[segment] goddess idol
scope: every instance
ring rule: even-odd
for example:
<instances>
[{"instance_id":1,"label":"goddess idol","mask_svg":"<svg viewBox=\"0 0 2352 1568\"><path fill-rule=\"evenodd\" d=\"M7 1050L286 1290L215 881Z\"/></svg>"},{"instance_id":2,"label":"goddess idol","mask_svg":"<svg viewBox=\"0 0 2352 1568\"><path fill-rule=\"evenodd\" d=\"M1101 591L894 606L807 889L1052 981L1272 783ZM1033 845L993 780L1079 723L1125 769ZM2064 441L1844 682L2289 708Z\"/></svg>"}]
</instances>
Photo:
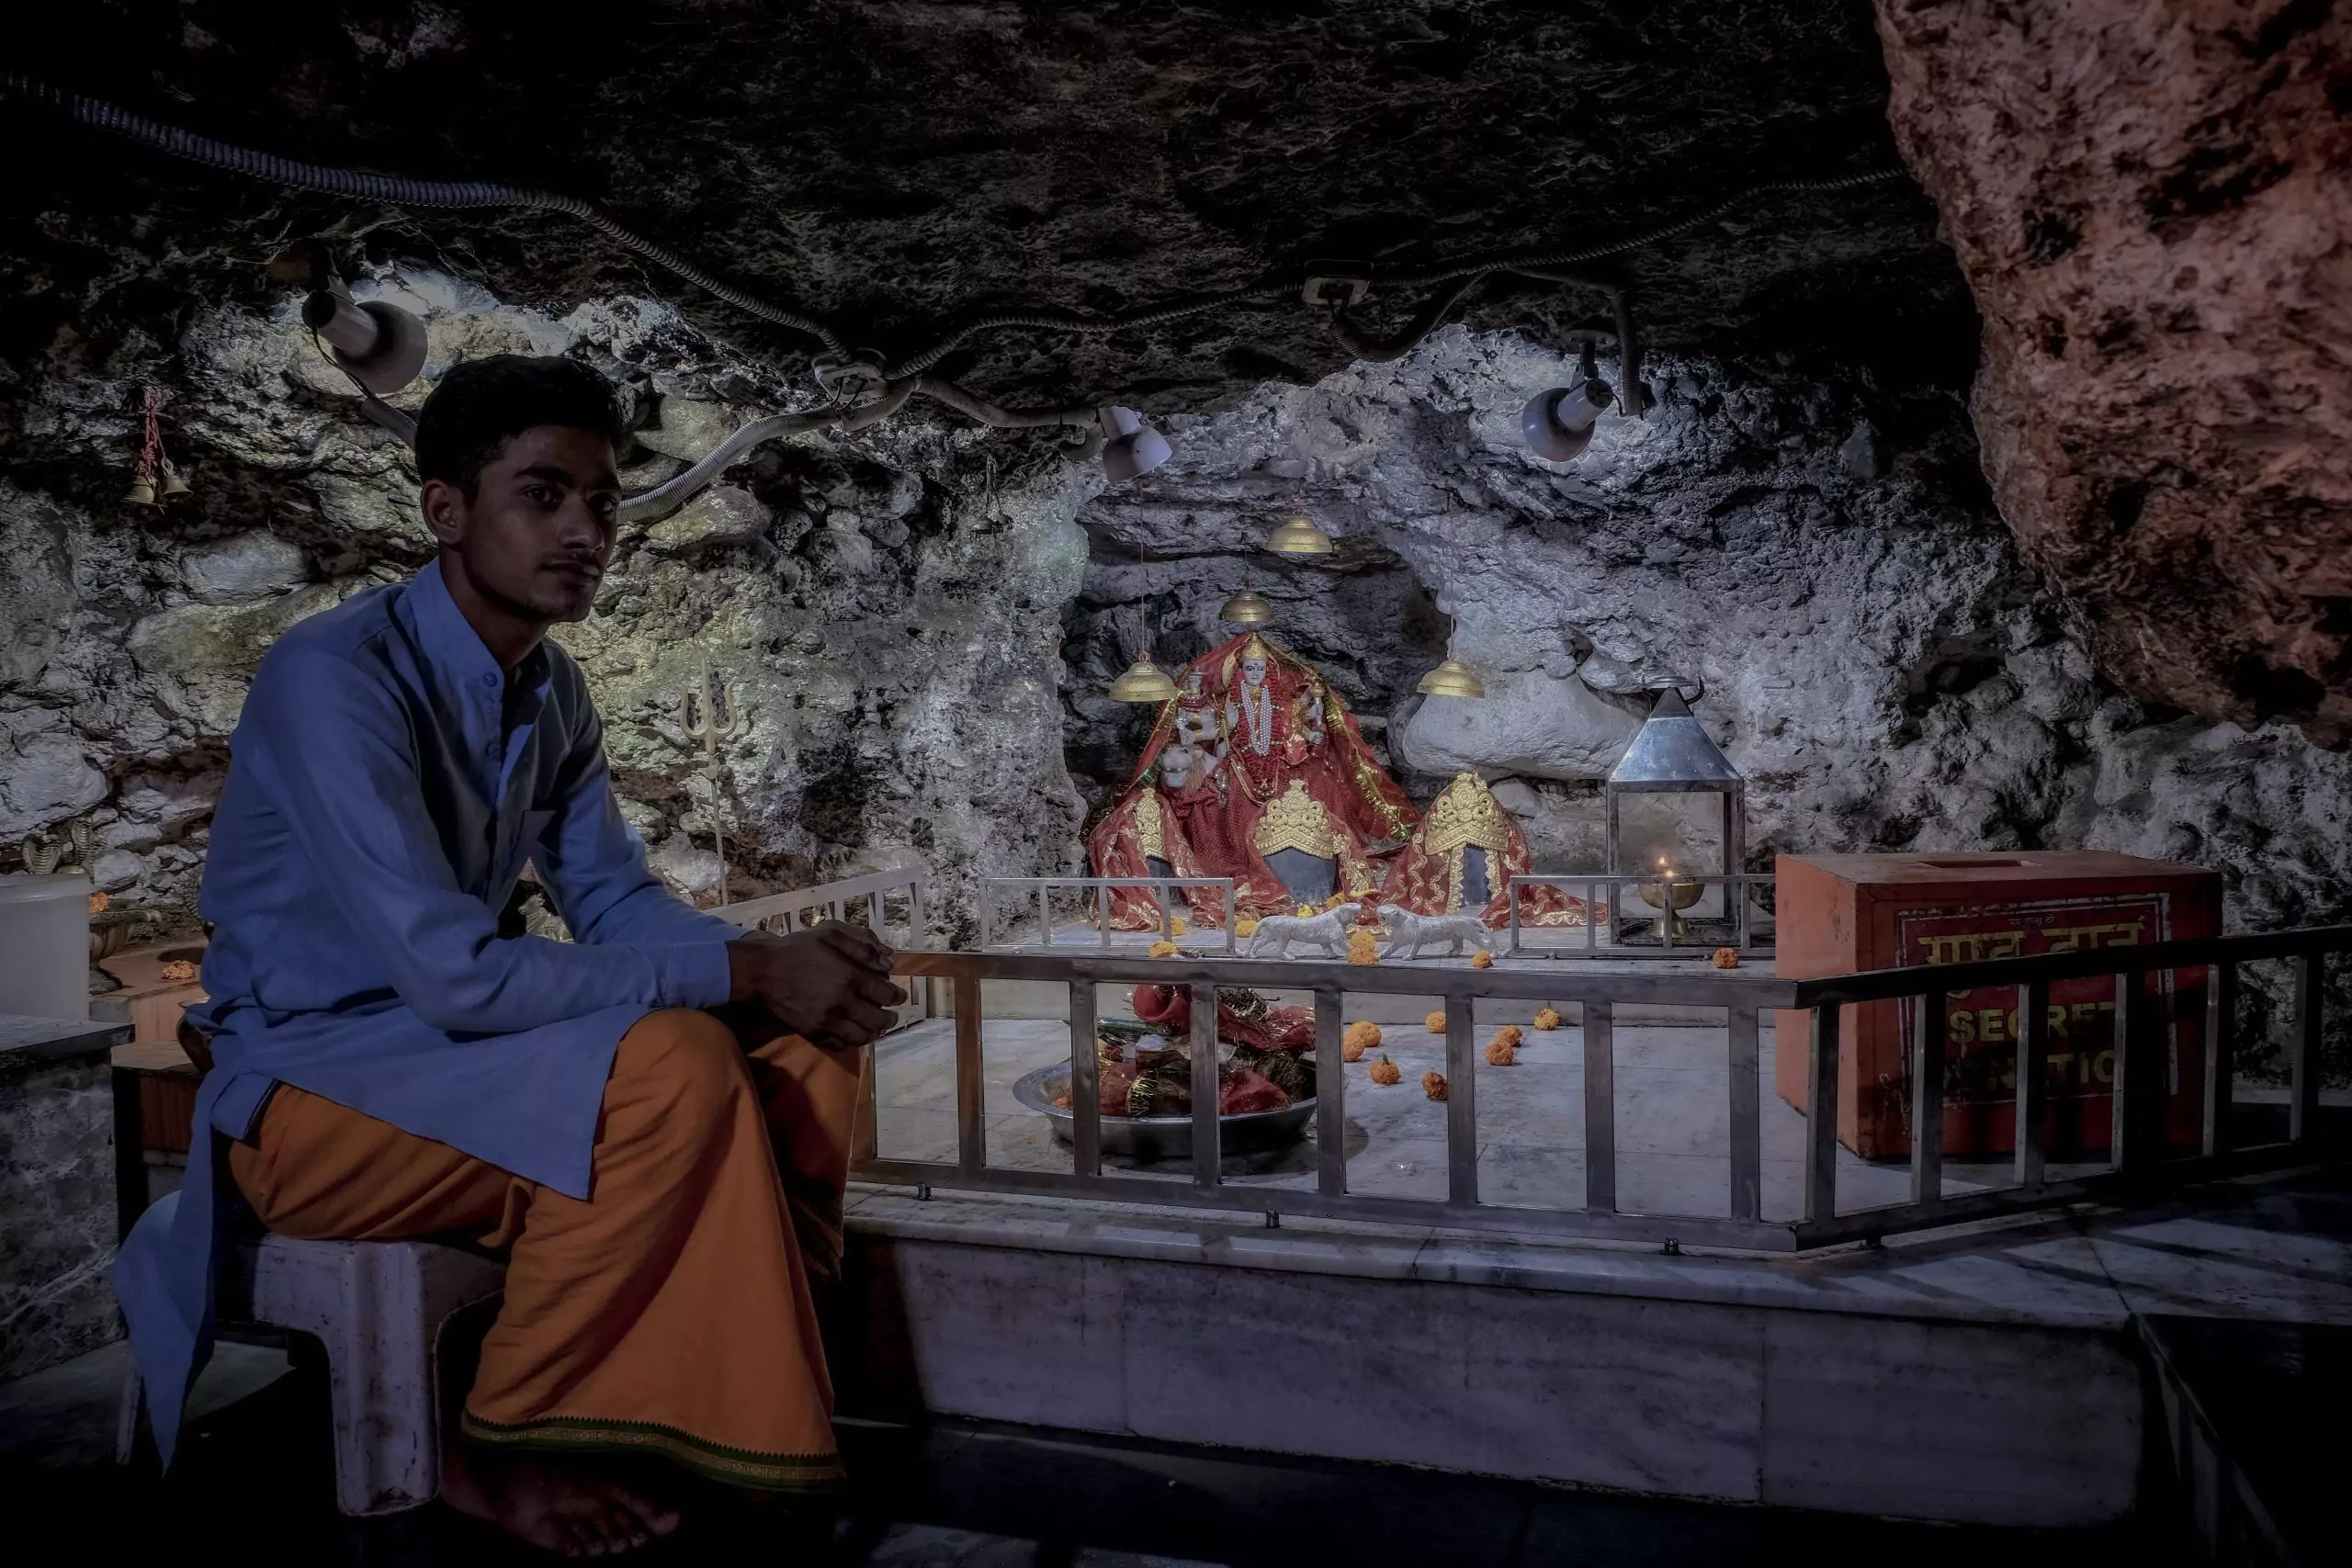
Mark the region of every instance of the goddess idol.
<instances>
[{"instance_id":1,"label":"goddess idol","mask_svg":"<svg viewBox=\"0 0 2352 1568\"><path fill-rule=\"evenodd\" d=\"M1164 706L1132 782L1088 839L1096 875L1196 875L1234 877L1237 910L1253 918L1339 896L1365 897L1375 891L1386 861L1416 827L1419 813L1374 761L1346 705L1311 667L1252 632L1216 646L1186 665L1178 678L1179 694ZM1112 924L1121 930L1152 929L1159 915L1144 889L1114 889ZM1195 923L1216 923L1222 901L1204 889L1186 892Z\"/></svg>"}]
</instances>

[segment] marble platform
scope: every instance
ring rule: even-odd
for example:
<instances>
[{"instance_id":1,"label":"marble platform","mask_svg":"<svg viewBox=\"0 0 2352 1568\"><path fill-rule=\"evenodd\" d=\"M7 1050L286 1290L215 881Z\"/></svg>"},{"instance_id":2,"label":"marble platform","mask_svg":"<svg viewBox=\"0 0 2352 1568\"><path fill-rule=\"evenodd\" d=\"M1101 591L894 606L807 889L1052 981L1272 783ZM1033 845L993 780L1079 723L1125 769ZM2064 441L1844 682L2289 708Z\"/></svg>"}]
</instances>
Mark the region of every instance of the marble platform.
<instances>
[{"instance_id":1,"label":"marble platform","mask_svg":"<svg viewBox=\"0 0 2352 1568\"><path fill-rule=\"evenodd\" d=\"M2077 1208L1792 1258L1555 1240L1419 1226L1230 1217L1146 1206L855 1187L849 1213L855 1346L842 1364L845 1409L905 1417L920 1411L1346 1460L1399 1462L1625 1492L1986 1525L2078 1528L2120 1520L2145 1501L2154 1387L2136 1319L2153 1312L2352 1324L2352 1200L2285 1179L2222 1184L2160 1209L2127 1214ZM1620 1025L1614 1038L1620 1208L1655 1214L1722 1215L1729 1206L1724 1028ZM1498 1207L1582 1203L1582 1036L1576 1027L1527 1034L1512 1067L1479 1066L1479 1196ZM1381 1026L1402 1085L1371 1086L1363 1062L1343 1067L1351 1191L1440 1199L1444 1193L1443 1110L1417 1089L1443 1051L1408 998L1387 998L1409 1018ZM886 1157L954 1159L953 1025L939 1020L887 1041L877 1055L877 1125ZM1023 1072L1067 1058L1066 1023L994 1016L982 1028L988 1161L1024 1169L1069 1169L1069 1151L1009 1091ZM1794 1217L1804 1122L1767 1090L1762 1098L1765 1216ZM1909 1172L1839 1153L1841 1209L1905 1199ZM1314 1185L1312 1141L1283 1154L1227 1162L1228 1183ZM2007 1182L2007 1162L1951 1162L1947 1192ZM1479 1004L1478 1040L1510 1021L1530 1003ZM1182 1163L1131 1173L1184 1180ZM1766 1086L1775 1040L1762 1033Z\"/></svg>"},{"instance_id":2,"label":"marble platform","mask_svg":"<svg viewBox=\"0 0 2352 1568\"><path fill-rule=\"evenodd\" d=\"M903 1416L920 1411L1340 1459L1384 1461L1627 1492L1988 1525L2067 1527L2113 1522L2145 1503L2152 1381L2133 1321L2150 1312L2352 1324L2352 1198L2289 1178L2226 1184L2164 1208L2127 1215L2084 1210L1793 1260L1529 1242L1423 1229L1288 1221L1278 1230L1148 1208L854 1189L849 1215L851 1289L842 1373L844 1411Z\"/></svg>"},{"instance_id":3,"label":"marble platform","mask_svg":"<svg viewBox=\"0 0 2352 1568\"><path fill-rule=\"evenodd\" d=\"M0 1015L0 1382L75 1357L119 1336L119 1327L107 1275L117 1237L114 1118L108 1052L130 1035L121 1024Z\"/></svg>"}]
</instances>

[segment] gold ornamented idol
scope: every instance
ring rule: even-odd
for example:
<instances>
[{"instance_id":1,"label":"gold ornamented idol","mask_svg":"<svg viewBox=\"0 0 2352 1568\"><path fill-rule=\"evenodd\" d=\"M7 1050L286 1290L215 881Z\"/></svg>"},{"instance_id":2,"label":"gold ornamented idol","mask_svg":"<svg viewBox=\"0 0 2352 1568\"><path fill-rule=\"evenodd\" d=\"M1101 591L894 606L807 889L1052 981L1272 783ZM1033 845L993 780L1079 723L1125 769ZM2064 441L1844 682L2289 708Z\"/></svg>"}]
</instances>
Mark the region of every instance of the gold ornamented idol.
<instances>
[{"instance_id":1,"label":"gold ornamented idol","mask_svg":"<svg viewBox=\"0 0 2352 1568\"><path fill-rule=\"evenodd\" d=\"M1098 876L1201 875L1234 877L1238 911L1247 918L1289 912L1315 888L1361 895L1377 886L1386 861L1419 823L1418 810L1374 758L1344 703L1311 667L1254 630L1214 647L1182 670L1129 785L1089 835L1090 860ZM1159 919L1145 890L1113 890L1113 925L1119 930L1150 930ZM1221 902L1204 890L1185 899L1195 925L1214 925L1222 918ZM1268 862L1268 854L1283 856L1287 875ZM1141 803L1156 796L1157 814Z\"/></svg>"},{"instance_id":2,"label":"gold ornamented idol","mask_svg":"<svg viewBox=\"0 0 2352 1568\"><path fill-rule=\"evenodd\" d=\"M1388 869L1381 901L1424 915L1460 912L1478 913L1488 925L1498 928L1509 923L1509 877L1527 872L1530 857L1523 831L1476 774L1464 771L1441 794ZM1546 886L1528 887L1521 896L1521 925L1581 927L1589 923L1587 903Z\"/></svg>"}]
</instances>

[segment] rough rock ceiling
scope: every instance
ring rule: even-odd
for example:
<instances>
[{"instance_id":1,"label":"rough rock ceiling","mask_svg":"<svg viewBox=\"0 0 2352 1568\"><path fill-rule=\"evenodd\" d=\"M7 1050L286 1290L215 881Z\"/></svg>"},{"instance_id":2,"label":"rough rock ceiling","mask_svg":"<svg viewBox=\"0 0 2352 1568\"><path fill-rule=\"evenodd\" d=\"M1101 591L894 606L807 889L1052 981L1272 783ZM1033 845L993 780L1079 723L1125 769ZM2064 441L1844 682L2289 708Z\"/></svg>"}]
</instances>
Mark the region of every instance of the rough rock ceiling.
<instances>
[{"instance_id":1,"label":"rough rock ceiling","mask_svg":"<svg viewBox=\"0 0 2352 1568\"><path fill-rule=\"evenodd\" d=\"M22 68L190 130L332 164L546 187L582 196L743 285L838 323L850 342L903 355L975 309L1041 304L1103 311L1295 271L1313 257L1358 257L1392 266L1487 251L1607 239L1712 203L1750 184L1891 165L1883 69L1864 0L1618 0L1572 7L1476 0L1103 5L589 0L478 7L371 3L302 8L111 3L43 8L12 52ZM561 217L401 212L244 183L18 110L16 130L45 147L12 202L17 316L7 348L33 352L85 291L153 310L178 293L254 294L274 245L307 232L340 232L380 258L431 258L517 302L565 307L591 295L654 291L688 302L697 323L738 342L797 355L805 342L700 297ZM1659 345L1789 346L1958 385L1973 364L1972 310L1928 202L1908 182L1853 193L1766 197L1747 214L1623 260ZM1294 300L1093 341L1014 329L979 338L942 367L1000 400L1118 396L1156 408L1226 403L1264 379L1311 380L1346 363L1324 327ZM1560 326L1593 314L1589 293L1498 278L1467 305L1469 324Z\"/></svg>"}]
</instances>

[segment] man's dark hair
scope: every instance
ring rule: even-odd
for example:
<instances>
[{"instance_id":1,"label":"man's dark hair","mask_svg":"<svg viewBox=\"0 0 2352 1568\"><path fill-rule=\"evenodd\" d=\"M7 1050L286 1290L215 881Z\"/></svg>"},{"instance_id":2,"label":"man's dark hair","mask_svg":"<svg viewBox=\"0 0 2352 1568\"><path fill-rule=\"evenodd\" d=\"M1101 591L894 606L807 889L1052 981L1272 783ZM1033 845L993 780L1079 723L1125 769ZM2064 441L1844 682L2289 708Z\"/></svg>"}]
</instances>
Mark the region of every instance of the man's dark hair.
<instances>
[{"instance_id":1,"label":"man's dark hair","mask_svg":"<svg viewBox=\"0 0 2352 1568\"><path fill-rule=\"evenodd\" d=\"M439 479L458 487L470 502L475 498L482 468L496 460L511 439L536 426L553 425L597 433L618 444L625 432L613 389L603 377L582 362L562 358L499 355L457 365L440 379L418 415L414 450L420 480Z\"/></svg>"}]
</instances>

